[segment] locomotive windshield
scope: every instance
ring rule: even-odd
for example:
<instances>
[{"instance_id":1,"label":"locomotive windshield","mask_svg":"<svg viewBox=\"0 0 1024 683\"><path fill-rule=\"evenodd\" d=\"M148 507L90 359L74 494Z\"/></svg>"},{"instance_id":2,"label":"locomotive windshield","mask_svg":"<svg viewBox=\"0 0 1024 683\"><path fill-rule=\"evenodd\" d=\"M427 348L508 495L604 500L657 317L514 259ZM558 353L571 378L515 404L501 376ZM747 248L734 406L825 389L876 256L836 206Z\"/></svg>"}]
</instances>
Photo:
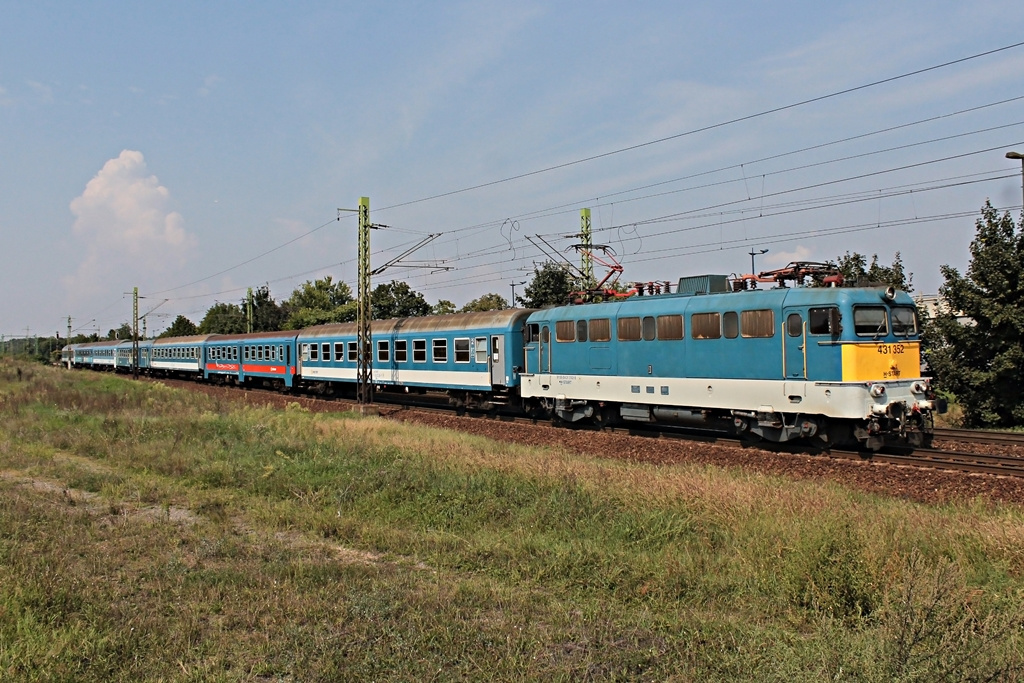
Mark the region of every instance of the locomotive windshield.
<instances>
[{"instance_id":1,"label":"locomotive windshield","mask_svg":"<svg viewBox=\"0 0 1024 683\"><path fill-rule=\"evenodd\" d=\"M885 307L879 306L860 306L854 308L853 314L855 331L856 335L874 337L883 336L888 333L888 319Z\"/></svg>"},{"instance_id":2,"label":"locomotive windshield","mask_svg":"<svg viewBox=\"0 0 1024 683\"><path fill-rule=\"evenodd\" d=\"M916 335L918 330L916 310L912 307L906 306L900 306L898 307L893 307L891 312L893 332L896 336L907 336Z\"/></svg>"}]
</instances>

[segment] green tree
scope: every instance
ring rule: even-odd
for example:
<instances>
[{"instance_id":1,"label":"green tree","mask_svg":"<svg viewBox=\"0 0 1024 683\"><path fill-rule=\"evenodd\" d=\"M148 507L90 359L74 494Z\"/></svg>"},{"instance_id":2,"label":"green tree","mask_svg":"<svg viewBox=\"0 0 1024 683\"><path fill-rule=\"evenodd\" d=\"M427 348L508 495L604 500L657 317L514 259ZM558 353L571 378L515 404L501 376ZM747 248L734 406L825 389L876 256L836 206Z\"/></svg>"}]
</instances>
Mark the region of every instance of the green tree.
<instances>
[{"instance_id":1,"label":"green tree","mask_svg":"<svg viewBox=\"0 0 1024 683\"><path fill-rule=\"evenodd\" d=\"M431 314L431 307L426 301L422 294L411 289L407 283L393 280L389 283L378 285L372 292L372 318L379 320L397 318L425 316Z\"/></svg>"},{"instance_id":2,"label":"green tree","mask_svg":"<svg viewBox=\"0 0 1024 683\"><path fill-rule=\"evenodd\" d=\"M244 311L239 307L231 304L218 302L209 308L199 326L198 333L203 334L235 334L247 332L247 323Z\"/></svg>"},{"instance_id":3,"label":"green tree","mask_svg":"<svg viewBox=\"0 0 1024 683\"><path fill-rule=\"evenodd\" d=\"M496 293L489 293L469 302L458 311L461 312L473 312L499 310L503 310L509 308L508 302L503 297Z\"/></svg>"},{"instance_id":4,"label":"green tree","mask_svg":"<svg viewBox=\"0 0 1024 683\"><path fill-rule=\"evenodd\" d=\"M528 308L542 308L546 306L563 305L569 302L570 295L577 287L574 278L564 266L549 261L544 263L539 268L535 266L533 279L525 286L524 295L516 298L517 302Z\"/></svg>"},{"instance_id":5,"label":"green tree","mask_svg":"<svg viewBox=\"0 0 1024 683\"><path fill-rule=\"evenodd\" d=\"M270 293L269 286L265 285L253 290L253 321L252 328L253 332L274 331L281 330L286 320L287 315L283 306L276 303ZM243 311L247 304L247 300L243 300Z\"/></svg>"},{"instance_id":6,"label":"green tree","mask_svg":"<svg viewBox=\"0 0 1024 683\"><path fill-rule=\"evenodd\" d=\"M431 315L448 315L456 312L456 307L452 301L441 299L431 309Z\"/></svg>"},{"instance_id":7,"label":"green tree","mask_svg":"<svg viewBox=\"0 0 1024 683\"><path fill-rule=\"evenodd\" d=\"M300 329L316 325L338 322L348 322L356 319L357 309L350 287L344 282L333 282L331 275L314 281L308 281L299 286L283 304L287 317L283 325L285 329Z\"/></svg>"},{"instance_id":8,"label":"green tree","mask_svg":"<svg viewBox=\"0 0 1024 683\"><path fill-rule=\"evenodd\" d=\"M109 330L105 339L112 340L116 339L125 340L129 340L133 338L133 328L127 321L118 328Z\"/></svg>"},{"instance_id":9,"label":"green tree","mask_svg":"<svg viewBox=\"0 0 1024 683\"><path fill-rule=\"evenodd\" d=\"M1001 216L987 201L976 224L976 235L970 246L971 260L964 277L952 266L942 265L941 270L945 282L939 289L944 306L926 328L927 360L936 376L937 386L954 394L963 409L965 425L1006 427L1024 425L1024 275L1024 230L1016 225L1008 212Z\"/></svg>"},{"instance_id":10,"label":"green tree","mask_svg":"<svg viewBox=\"0 0 1024 683\"><path fill-rule=\"evenodd\" d=\"M909 292L913 292L912 281L913 274L905 271L902 261L900 252L896 252L891 266L884 266L879 263L877 254L873 255L869 266L866 257L858 252L847 253L837 260L837 265L846 282L851 285L891 285L897 289Z\"/></svg>"},{"instance_id":11,"label":"green tree","mask_svg":"<svg viewBox=\"0 0 1024 683\"><path fill-rule=\"evenodd\" d=\"M165 331L160 334L158 338L165 338L183 336L190 336L198 334L198 328L193 322L183 315L178 315L169 327Z\"/></svg>"}]
</instances>

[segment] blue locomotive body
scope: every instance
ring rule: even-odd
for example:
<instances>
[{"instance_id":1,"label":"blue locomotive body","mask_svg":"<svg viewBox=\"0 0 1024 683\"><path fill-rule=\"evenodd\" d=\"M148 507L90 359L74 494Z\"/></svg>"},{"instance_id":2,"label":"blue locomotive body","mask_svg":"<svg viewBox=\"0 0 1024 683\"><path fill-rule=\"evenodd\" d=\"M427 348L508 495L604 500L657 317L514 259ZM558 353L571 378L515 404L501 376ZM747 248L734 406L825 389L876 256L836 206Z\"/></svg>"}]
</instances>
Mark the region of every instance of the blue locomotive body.
<instances>
[{"instance_id":1,"label":"blue locomotive body","mask_svg":"<svg viewBox=\"0 0 1024 683\"><path fill-rule=\"evenodd\" d=\"M852 441L875 448L890 440L919 444L928 439L934 405L928 397L928 383L920 375L920 333L914 304L907 294L883 288L783 288L734 292L686 291L682 293L633 298L607 303L558 307L533 313L528 321L522 396L565 420L634 421L724 426L774 441L817 436L829 442Z\"/></svg>"}]
</instances>

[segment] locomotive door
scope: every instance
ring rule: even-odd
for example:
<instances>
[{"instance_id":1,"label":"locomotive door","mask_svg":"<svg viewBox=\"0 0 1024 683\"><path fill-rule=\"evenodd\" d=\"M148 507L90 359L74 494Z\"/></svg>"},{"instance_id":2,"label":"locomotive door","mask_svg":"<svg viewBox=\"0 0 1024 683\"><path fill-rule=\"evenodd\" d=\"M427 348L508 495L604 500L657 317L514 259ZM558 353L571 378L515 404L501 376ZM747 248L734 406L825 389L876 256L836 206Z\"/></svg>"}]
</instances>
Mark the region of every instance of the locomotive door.
<instances>
[{"instance_id":1,"label":"locomotive door","mask_svg":"<svg viewBox=\"0 0 1024 683\"><path fill-rule=\"evenodd\" d=\"M784 319L782 327L783 339L783 372L788 386L790 380L807 380L806 343L806 326L803 313L800 309L785 308L784 313ZM786 393L791 393L788 388Z\"/></svg>"}]
</instances>

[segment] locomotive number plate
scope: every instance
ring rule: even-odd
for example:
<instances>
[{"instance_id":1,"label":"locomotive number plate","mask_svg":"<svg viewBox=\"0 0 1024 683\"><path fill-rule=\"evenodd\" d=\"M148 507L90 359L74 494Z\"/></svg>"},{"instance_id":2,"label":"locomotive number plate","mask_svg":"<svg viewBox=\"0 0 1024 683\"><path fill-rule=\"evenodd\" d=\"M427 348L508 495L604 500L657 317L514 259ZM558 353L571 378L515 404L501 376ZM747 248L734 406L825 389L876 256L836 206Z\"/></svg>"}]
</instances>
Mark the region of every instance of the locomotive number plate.
<instances>
[{"instance_id":1,"label":"locomotive number plate","mask_svg":"<svg viewBox=\"0 0 1024 683\"><path fill-rule=\"evenodd\" d=\"M885 355L901 355L905 353L906 349L906 344L878 344L876 347L878 354Z\"/></svg>"}]
</instances>

